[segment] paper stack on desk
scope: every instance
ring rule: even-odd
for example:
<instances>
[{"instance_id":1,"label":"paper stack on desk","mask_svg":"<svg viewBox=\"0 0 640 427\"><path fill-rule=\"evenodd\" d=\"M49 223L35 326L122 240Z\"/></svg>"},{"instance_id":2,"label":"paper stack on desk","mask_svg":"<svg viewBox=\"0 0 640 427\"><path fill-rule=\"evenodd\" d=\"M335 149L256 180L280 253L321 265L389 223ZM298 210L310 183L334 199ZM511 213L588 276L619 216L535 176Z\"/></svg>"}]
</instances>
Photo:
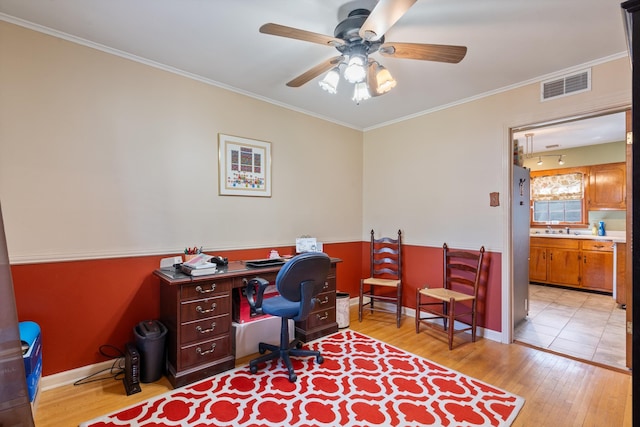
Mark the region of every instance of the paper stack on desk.
<instances>
[{"instance_id":1,"label":"paper stack on desk","mask_svg":"<svg viewBox=\"0 0 640 427\"><path fill-rule=\"evenodd\" d=\"M188 261L183 263L181 267L182 272L189 275L194 276L200 276L204 275L213 274L216 272L216 264L208 262L213 256L201 253Z\"/></svg>"}]
</instances>

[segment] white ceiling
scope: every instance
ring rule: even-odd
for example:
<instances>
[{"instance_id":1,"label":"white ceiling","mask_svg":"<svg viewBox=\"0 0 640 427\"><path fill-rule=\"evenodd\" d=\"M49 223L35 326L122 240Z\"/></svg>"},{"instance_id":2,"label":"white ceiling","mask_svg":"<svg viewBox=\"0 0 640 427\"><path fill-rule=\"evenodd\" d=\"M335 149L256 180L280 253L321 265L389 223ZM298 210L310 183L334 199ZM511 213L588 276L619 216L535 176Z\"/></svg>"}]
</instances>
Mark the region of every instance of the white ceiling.
<instances>
[{"instance_id":1,"label":"white ceiling","mask_svg":"<svg viewBox=\"0 0 640 427\"><path fill-rule=\"evenodd\" d=\"M387 41L463 45L468 47L467 56L458 64L453 64L373 56L391 71L398 83L390 93L356 104L351 99L352 91L343 83L335 96L320 90L317 78L299 88L286 87L285 83L318 63L337 55L335 48L258 33L258 29L263 23L271 22L332 36L335 27L348 11L370 0L161 0L0 0L0 19L19 24L161 67L187 74L207 82L355 128L365 130L525 83L556 76L583 66L627 55L620 0L419 0L385 35Z\"/></svg>"},{"instance_id":2,"label":"white ceiling","mask_svg":"<svg viewBox=\"0 0 640 427\"><path fill-rule=\"evenodd\" d=\"M519 144L525 151L529 149L531 153L536 153L559 150L564 150L576 147L624 141L626 136L625 112L619 112L610 114L572 120L551 124L528 127L524 130L514 130L513 139L517 139ZM531 135L529 141L531 146L527 147L527 134Z\"/></svg>"}]
</instances>

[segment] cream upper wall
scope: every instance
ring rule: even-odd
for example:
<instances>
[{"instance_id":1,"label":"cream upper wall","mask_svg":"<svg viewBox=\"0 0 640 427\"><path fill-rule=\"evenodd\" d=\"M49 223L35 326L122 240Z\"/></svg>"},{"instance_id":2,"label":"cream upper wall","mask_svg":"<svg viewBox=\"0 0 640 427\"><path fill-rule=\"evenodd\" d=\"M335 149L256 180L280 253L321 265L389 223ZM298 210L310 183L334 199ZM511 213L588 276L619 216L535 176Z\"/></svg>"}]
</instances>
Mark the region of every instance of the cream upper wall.
<instances>
[{"instance_id":1,"label":"cream upper wall","mask_svg":"<svg viewBox=\"0 0 640 427\"><path fill-rule=\"evenodd\" d=\"M208 250L291 245L299 235L310 234L325 242L360 240L362 225L362 133L198 81L0 21L0 197L12 263L46 260L177 252L186 246L201 245ZM219 196L217 186L217 137L221 133L272 142L272 198Z\"/></svg>"},{"instance_id":2,"label":"cream upper wall","mask_svg":"<svg viewBox=\"0 0 640 427\"><path fill-rule=\"evenodd\" d=\"M539 158L534 155L532 158L524 159L523 166L533 171L592 165L622 162L626 161L626 141L620 141L603 144L599 144L562 150L551 150L544 153L544 155L555 156L563 155L564 165L558 165L558 157L542 157L543 165L537 165Z\"/></svg>"},{"instance_id":3,"label":"cream upper wall","mask_svg":"<svg viewBox=\"0 0 640 427\"><path fill-rule=\"evenodd\" d=\"M508 229L511 160L509 128L631 105L631 76L628 58L618 59L592 66L592 91L541 103L538 84L531 84L363 133L209 85L0 21L0 195L12 262L170 252L198 243L209 250L290 244L297 235L311 234L326 242L368 240L370 228L389 236L401 227L406 243L439 246L445 241L454 246L502 251ZM218 197L217 193L217 137L219 132L272 142L273 163L273 198ZM501 207L489 207L489 192L500 192Z\"/></svg>"},{"instance_id":4,"label":"cream upper wall","mask_svg":"<svg viewBox=\"0 0 640 427\"><path fill-rule=\"evenodd\" d=\"M444 241L455 247L476 249L483 245L490 251L503 251L509 234L512 154L509 134L511 128L598 111L631 106L631 72L628 58L621 58L592 66L592 91L540 103L539 84L531 84L366 132L364 136L363 213L363 239L372 227L382 234L392 233L399 228L403 229L405 243L440 247ZM490 192L500 192L500 207L489 207Z\"/></svg>"}]
</instances>

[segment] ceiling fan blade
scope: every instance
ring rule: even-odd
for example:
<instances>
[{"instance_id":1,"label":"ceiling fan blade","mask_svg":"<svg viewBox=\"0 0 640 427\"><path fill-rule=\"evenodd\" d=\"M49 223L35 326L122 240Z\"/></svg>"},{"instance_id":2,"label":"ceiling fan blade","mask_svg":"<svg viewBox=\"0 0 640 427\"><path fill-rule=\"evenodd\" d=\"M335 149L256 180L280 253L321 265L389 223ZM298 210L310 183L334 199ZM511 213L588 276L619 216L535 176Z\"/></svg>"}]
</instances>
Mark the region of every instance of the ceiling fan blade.
<instances>
[{"instance_id":1,"label":"ceiling fan blade","mask_svg":"<svg viewBox=\"0 0 640 427\"><path fill-rule=\"evenodd\" d=\"M342 61L344 60L344 56L336 56L315 66L287 83L286 85L290 87L299 87L323 73L338 65Z\"/></svg>"},{"instance_id":2,"label":"ceiling fan blade","mask_svg":"<svg viewBox=\"0 0 640 427\"><path fill-rule=\"evenodd\" d=\"M464 46L444 45L412 43L401 43L389 42L382 45L379 50L382 55L396 58L411 59L453 63L459 63L465 56L468 48Z\"/></svg>"},{"instance_id":3,"label":"ceiling fan blade","mask_svg":"<svg viewBox=\"0 0 640 427\"><path fill-rule=\"evenodd\" d=\"M372 41L380 39L407 11L417 0L380 0L374 8L360 29L359 34L362 39Z\"/></svg>"},{"instance_id":4,"label":"ceiling fan blade","mask_svg":"<svg viewBox=\"0 0 640 427\"><path fill-rule=\"evenodd\" d=\"M259 30L261 33L295 39L334 47L343 45L344 41L337 38L303 30L272 23L268 23L261 26Z\"/></svg>"}]
</instances>

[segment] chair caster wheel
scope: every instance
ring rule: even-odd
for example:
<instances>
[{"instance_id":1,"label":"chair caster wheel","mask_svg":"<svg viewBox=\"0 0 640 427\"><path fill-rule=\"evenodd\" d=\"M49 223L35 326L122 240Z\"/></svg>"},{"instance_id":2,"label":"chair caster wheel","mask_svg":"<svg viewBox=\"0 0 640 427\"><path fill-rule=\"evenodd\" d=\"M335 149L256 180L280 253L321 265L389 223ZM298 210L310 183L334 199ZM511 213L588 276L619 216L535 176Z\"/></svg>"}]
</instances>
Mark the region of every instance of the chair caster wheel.
<instances>
[{"instance_id":1,"label":"chair caster wheel","mask_svg":"<svg viewBox=\"0 0 640 427\"><path fill-rule=\"evenodd\" d=\"M256 374L258 370L258 367L253 365L251 365L250 368L250 373L252 374Z\"/></svg>"},{"instance_id":2,"label":"chair caster wheel","mask_svg":"<svg viewBox=\"0 0 640 427\"><path fill-rule=\"evenodd\" d=\"M294 373L293 373L289 375L289 381L292 383L296 382L297 378L297 375Z\"/></svg>"},{"instance_id":3,"label":"chair caster wheel","mask_svg":"<svg viewBox=\"0 0 640 427\"><path fill-rule=\"evenodd\" d=\"M264 354L266 351L266 349L262 344L261 342L259 345L259 354Z\"/></svg>"},{"instance_id":4,"label":"chair caster wheel","mask_svg":"<svg viewBox=\"0 0 640 427\"><path fill-rule=\"evenodd\" d=\"M296 349L301 349L303 347L303 343L301 341L297 341L295 345Z\"/></svg>"},{"instance_id":5,"label":"chair caster wheel","mask_svg":"<svg viewBox=\"0 0 640 427\"><path fill-rule=\"evenodd\" d=\"M318 364L322 364L324 361L324 360L323 356L319 355L320 356L317 356L316 360Z\"/></svg>"}]
</instances>

